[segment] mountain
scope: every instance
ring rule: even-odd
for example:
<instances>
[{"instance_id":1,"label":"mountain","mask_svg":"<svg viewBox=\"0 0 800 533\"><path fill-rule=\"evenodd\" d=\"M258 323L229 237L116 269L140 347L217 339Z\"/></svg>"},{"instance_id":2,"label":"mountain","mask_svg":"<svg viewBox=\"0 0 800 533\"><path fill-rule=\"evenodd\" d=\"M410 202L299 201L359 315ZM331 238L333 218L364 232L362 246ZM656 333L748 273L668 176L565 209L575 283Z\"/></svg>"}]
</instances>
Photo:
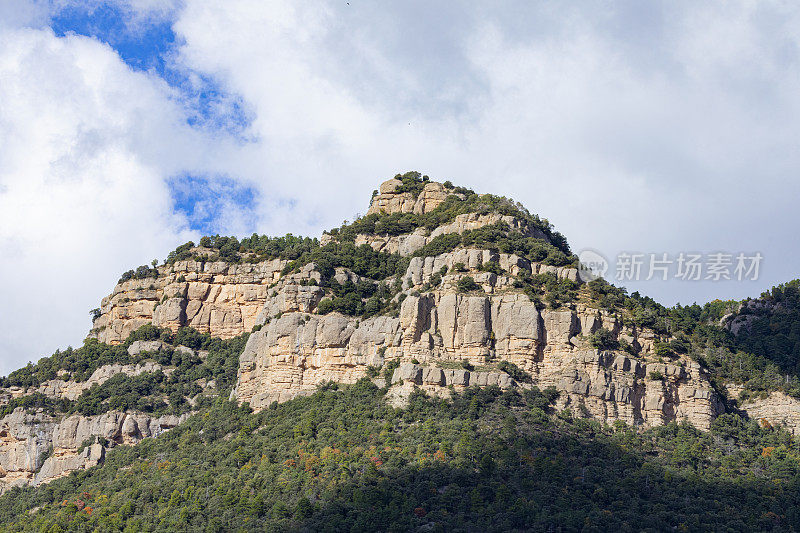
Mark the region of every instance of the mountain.
<instances>
[{"instance_id":1,"label":"mountain","mask_svg":"<svg viewBox=\"0 0 800 533\"><path fill-rule=\"evenodd\" d=\"M800 525L794 502L800 456L794 434L800 430L800 282L789 282L756 299L668 308L599 279L583 282L568 241L547 222L510 199L475 192L410 172L386 181L374 192L366 215L314 239L293 236L209 237L177 247L163 263L129 270L93 314L93 326L83 347L58 352L0 379L0 508L0 529L35 529L343 529L384 530L635 529L761 529L792 530Z\"/></svg>"}]
</instances>

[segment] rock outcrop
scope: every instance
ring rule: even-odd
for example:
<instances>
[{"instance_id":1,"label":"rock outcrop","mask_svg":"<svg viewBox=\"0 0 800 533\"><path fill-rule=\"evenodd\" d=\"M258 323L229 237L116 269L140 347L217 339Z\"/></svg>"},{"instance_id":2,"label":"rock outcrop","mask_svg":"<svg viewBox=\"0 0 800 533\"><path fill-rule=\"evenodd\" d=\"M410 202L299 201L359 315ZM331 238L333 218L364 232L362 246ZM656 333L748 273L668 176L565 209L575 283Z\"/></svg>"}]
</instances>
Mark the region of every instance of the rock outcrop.
<instances>
[{"instance_id":1,"label":"rock outcrop","mask_svg":"<svg viewBox=\"0 0 800 533\"><path fill-rule=\"evenodd\" d=\"M776 427L781 426L794 435L800 435L800 400L778 391L763 395L750 396L741 401L739 407L750 419L758 421L763 427ZM728 383L726 387L730 397L739 399L744 388L744 386Z\"/></svg>"},{"instance_id":2,"label":"rock outcrop","mask_svg":"<svg viewBox=\"0 0 800 533\"><path fill-rule=\"evenodd\" d=\"M319 286L303 285L304 281L320 282L320 275L313 264L305 265L299 273L281 276L287 261L276 259L254 263L231 264L221 261L178 261L157 268L158 276L141 279L131 279L118 284L111 295L103 299L89 336L110 344L119 344L142 325L151 324L176 330L182 326L190 326L201 332L224 338L229 338L251 330L268 316L290 311L313 312L324 292ZM369 244L374 250L409 256L440 235L463 232L502 222L523 235L547 240L547 236L538 228L517 217L489 212L459 214L450 222L442 225L429 232L422 227L411 233L397 236L357 235L356 245ZM370 205L370 213L426 213L434 209L453 192L440 183L428 182L416 198L409 192L393 192L402 181L395 179L383 183ZM534 268L533 274L551 272L573 280L577 280L577 270L533 264L519 257L496 253L486 260L482 250L460 250L458 254L434 258L414 258L407 276L430 275L433 264L438 269L461 262L472 268L488 260L498 260L514 274L525 268ZM352 278L354 274L338 269L337 277ZM199 256L212 254L213 250L196 248ZM320 241L323 245L335 239L325 234Z\"/></svg>"},{"instance_id":3,"label":"rock outcrop","mask_svg":"<svg viewBox=\"0 0 800 533\"><path fill-rule=\"evenodd\" d=\"M487 272L485 295L460 294L446 288L417 296L406 296L397 317L383 316L360 320L335 313L321 316L296 312L283 314L252 335L240 359L239 376L233 396L257 409L314 391L324 381L352 383L368 374L369 366L380 367L393 359L403 363L393 376L392 382L413 383L434 394L446 394L449 386L463 387L471 385L523 386L496 368L499 361L508 361L528 373L538 387L554 386L562 392L559 407L606 421L622 420L634 425L659 425L671 420L686 419L704 429L723 408L700 365L688 360L678 360L673 364L651 362L616 353L599 351L589 346L586 337L601 326L629 337L633 343L652 345L647 336L621 327L615 317L588 307L560 310L540 309L525 295L505 290L495 291L497 276ZM451 368L464 364L477 368L475 372Z\"/></svg>"},{"instance_id":4,"label":"rock outcrop","mask_svg":"<svg viewBox=\"0 0 800 533\"><path fill-rule=\"evenodd\" d=\"M76 381L60 379L49 380L36 387L30 387L26 389L19 387L13 387L1 392L0 396L5 392L9 399L31 394L38 393L56 400L65 399L71 401L77 400L83 392L95 385L100 385L117 374L123 374L129 376L134 376L144 373L156 372L160 370L169 375L172 369L164 369L159 365L151 361L136 365L123 365L119 364L105 365L99 368L85 381Z\"/></svg>"},{"instance_id":5,"label":"rock outcrop","mask_svg":"<svg viewBox=\"0 0 800 533\"><path fill-rule=\"evenodd\" d=\"M402 293L395 296L400 313L361 319L334 313L319 315L316 307L326 295L321 274L312 262L289 274L281 274L287 262L279 260L234 265L221 262L180 261L158 268L158 277L121 283L103 302L92 335L105 342L119 342L144 323L176 329L185 325L225 338L255 329L241 357L237 383L232 396L261 410L270 403L313 392L319 384L329 380L351 384L367 374L369 367L381 367L392 360L410 364L415 360L432 373L465 363L476 366L476 375L494 383L498 362L509 361L530 374L534 385L553 386L561 391L560 406L604 420L623 420L632 424L654 425L683 417L704 428L722 408L702 369L687 359L678 359L658 369L652 353L656 337L650 332L623 327L617 317L580 304L560 309L541 309L517 288L517 276L547 274L579 284L576 268L539 264L520 256L487 249L460 248L437 256L411 258L406 272L401 276ZM548 236L531 219L483 209L458 215L430 231L424 228L402 235L356 235L356 245L369 244L374 250L410 256L440 235L463 232L502 222L512 231L549 242ZM402 187L403 182L395 179L382 183L367 213L429 213L456 191L441 184L427 181L416 196ZM586 338L602 326L640 350L640 357L594 350ZM480 294L460 294L456 284L467 274L483 289ZM443 395L454 382L444 377L441 384L401 380ZM333 277L339 284L363 279L346 269L337 268ZM488 262L498 265L501 274L479 269ZM325 235L322 244L338 239L335 235ZM476 377L466 383L483 384L484 379Z\"/></svg>"},{"instance_id":6,"label":"rock outcrop","mask_svg":"<svg viewBox=\"0 0 800 533\"><path fill-rule=\"evenodd\" d=\"M419 195L415 198L411 192L395 192L404 183L398 179L392 179L381 183L379 192L372 200L367 214L380 213L410 213L423 214L433 210L446 199L449 193L441 183L430 182L425 185Z\"/></svg>"},{"instance_id":7,"label":"rock outcrop","mask_svg":"<svg viewBox=\"0 0 800 533\"><path fill-rule=\"evenodd\" d=\"M334 313L323 315L315 314L315 306L326 291L316 286L294 286L283 278L255 321L261 330L252 334L240 359L237 384L231 396L257 409L313 391L324 381L351 383L394 361L401 364L391 377L393 389L422 388L433 394L447 394L451 387L482 386L553 386L561 392L559 407L606 421L621 420L631 424L652 426L684 418L705 429L723 408L702 367L685 357L663 362L653 354L657 339L653 332L624 326L618 316L578 303L557 309L544 309L519 289L519 276L551 275L579 287L576 268L539 264L520 256L488 249L458 248L451 252L429 257L411 257L408 268L401 277L402 293L396 296L399 313L361 319ZM374 250L410 256L440 235L459 233L502 222L520 235L550 241L530 217L501 214L488 209L459 215L431 231L421 228L403 235L357 235L354 243L370 245ZM368 214L428 213L442 203L453 190L437 183L426 183L416 198L398 178L383 183L371 203ZM601 327L631 345L639 356L593 349L587 338ZM530 383L520 384L498 368L501 362L512 363L530 376ZM460 280L469 274L482 290L464 294L457 289ZM336 271L337 282L352 278L352 273ZM311 279L314 266L301 275ZM327 235L323 243L336 240L336 235ZM480 270L487 262L495 266L487 271ZM287 301L304 302L288 307ZM400 401L404 394L393 394Z\"/></svg>"},{"instance_id":8,"label":"rock outcrop","mask_svg":"<svg viewBox=\"0 0 800 533\"><path fill-rule=\"evenodd\" d=\"M451 217L434 229L420 228L402 235L356 235L355 245L366 244L378 251L410 257L407 270L400 277L395 312L364 319L332 313L323 316L316 311L321 299L331 296L321 273L312 262L285 275L286 260L231 264L221 261L180 261L158 267L156 277L124 281L103 301L90 335L104 342L119 343L144 323L171 328L190 326L224 339L256 329L242 355L233 397L248 402L256 409L313 391L323 381L353 382L392 361L418 366L419 376L399 378L394 387L421 387L436 395L464 383L483 385L491 383L513 387L522 386L497 368L504 360L529 373L533 385L556 387L561 393L558 407L607 421L619 420L647 426L685 418L704 429L724 409L703 368L683 355L663 362L655 353L655 343L661 339L650 330L637 330L615 315L594 308L584 298L559 309L544 309L521 292L518 277L546 274L581 285L575 267L545 265L498 249L462 248L436 256L414 257L415 253L442 234L462 233L502 222L512 231L552 243L541 222L508 203L498 210L487 206ZM368 214L428 214L453 195L465 199L463 190L428 181L407 187L397 178L382 183L371 201ZM754 416L792 425L799 416L790 398L772 397L764 404L752 400L748 410ZM42 385L38 391L48 396L77 397L85 387L108 378L98 374L83 385L57 379ZM632 353L595 350L587 338L601 326L632 347ZM748 326L750 319L762 311L760 301L752 301L747 309L722 321L735 333ZM464 295L457 290L460 278L470 275L482 290ZM339 267L332 277L339 283L364 281L357 274ZM215 250L198 248L194 257L214 256ZM128 367L111 369L110 373L150 371ZM340 239L335 233L323 235L321 245ZM476 370L455 374L461 364L472 365ZM159 348L134 345L133 349L154 350ZM488 262L498 267L480 270Z\"/></svg>"},{"instance_id":9,"label":"rock outcrop","mask_svg":"<svg viewBox=\"0 0 800 533\"><path fill-rule=\"evenodd\" d=\"M11 413L0 419L0 493L12 486L45 483L74 471L90 468L103 461L106 448L121 444L134 444L145 438L156 436L180 423L189 416L154 416L132 411L126 412L110 411L97 416L71 415L38 409L32 410L18 407ZM84 392L107 381L116 375L137 376L141 374L159 372L169 377L176 368L161 365L153 361L146 360L137 364L110 364L99 367L85 381L75 381L62 374L59 378L25 388L18 386L0 389L0 407L14 399L39 394L57 402L78 400ZM130 355L140 355L144 352L157 352L169 347L160 341L136 341L127 348ZM197 352L185 346L178 346L172 350L205 357L204 352ZM216 385L201 380L197 383L204 391ZM188 398L192 406L195 399Z\"/></svg>"},{"instance_id":10,"label":"rock outcrop","mask_svg":"<svg viewBox=\"0 0 800 533\"><path fill-rule=\"evenodd\" d=\"M155 417L133 412L109 412L95 416L74 415L66 417L58 417L40 412L30 413L18 407L14 412L0 419L0 493L12 487L45 483L74 471L89 468L100 463L103 459L107 448L120 444L134 444L145 438L154 437L182 422L189 415Z\"/></svg>"},{"instance_id":11,"label":"rock outcrop","mask_svg":"<svg viewBox=\"0 0 800 533\"><path fill-rule=\"evenodd\" d=\"M266 302L270 286L278 280L286 261L274 260L257 263L231 264L225 262L179 261L158 268L158 277L128 280L117 285L111 295L102 300L98 317L94 321L90 336L110 344L118 344L127 338L129 334L145 324L152 324L176 330L182 326L190 326L201 332L224 338L229 338L250 330L256 322L256 317Z\"/></svg>"},{"instance_id":12,"label":"rock outcrop","mask_svg":"<svg viewBox=\"0 0 800 533\"><path fill-rule=\"evenodd\" d=\"M482 214L474 213L467 213L456 216L453 222L440 226L429 232L424 228L419 228L409 234L395 235L357 235L355 245L369 244L374 250L389 253L398 253L405 256L411 255L440 235L455 233L459 234L486 226L502 222L508 225L510 229L519 231L523 235L547 240L547 236L539 229L531 226L518 218L512 216L493 213ZM326 235L322 242L324 244L332 240L332 236Z\"/></svg>"}]
</instances>

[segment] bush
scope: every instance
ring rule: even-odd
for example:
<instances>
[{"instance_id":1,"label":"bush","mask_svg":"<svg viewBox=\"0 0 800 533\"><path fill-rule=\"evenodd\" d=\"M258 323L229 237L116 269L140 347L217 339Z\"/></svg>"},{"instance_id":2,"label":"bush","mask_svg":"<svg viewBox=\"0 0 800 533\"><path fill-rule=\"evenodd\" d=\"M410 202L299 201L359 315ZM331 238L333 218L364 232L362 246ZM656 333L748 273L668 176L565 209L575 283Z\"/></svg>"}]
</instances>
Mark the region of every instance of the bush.
<instances>
[{"instance_id":1,"label":"bush","mask_svg":"<svg viewBox=\"0 0 800 533\"><path fill-rule=\"evenodd\" d=\"M462 240L461 235L453 233L441 235L436 237L414 253L414 256L423 257L435 256L450 252L457 248L461 244Z\"/></svg>"},{"instance_id":2,"label":"bush","mask_svg":"<svg viewBox=\"0 0 800 533\"><path fill-rule=\"evenodd\" d=\"M612 332L605 328L601 328L590 335L589 341L592 346L600 350L615 350L619 348L620 344Z\"/></svg>"},{"instance_id":3,"label":"bush","mask_svg":"<svg viewBox=\"0 0 800 533\"><path fill-rule=\"evenodd\" d=\"M468 292L480 289L481 287L475 281L471 276L465 276L458 280L457 285L457 290L460 292Z\"/></svg>"},{"instance_id":4,"label":"bush","mask_svg":"<svg viewBox=\"0 0 800 533\"><path fill-rule=\"evenodd\" d=\"M392 376L395 369L399 367L400 363L399 359L395 359L386 363L383 374L385 381L387 387L391 385Z\"/></svg>"},{"instance_id":5,"label":"bush","mask_svg":"<svg viewBox=\"0 0 800 533\"><path fill-rule=\"evenodd\" d=\"M397 193L410 192L415 199L418 197L425 185L430 179L428 176L422 176L420 172L415 171L411 171L404 174L397 174L394 178L402 181L402 184L397 187L394 192Z\"/></svg>"},{"instance_id":6,"label":"bush","mask_svg":"<svg viewBox=\"0 0 800 533\"><path fill-rule=\"evenodd\" d=\"M143 265L138 267L134 270L130 270L122 274L122 275L118 281L118 283L122 283L131 279L138 279L155 278L159 276L158 269L147 265Z\"/></svg>"},{"instance_id":7,"label":"bush","mask_svg":"<svg viewBox=\"0 0 800 533\"><path fill-rule=\"evenodd\" d=\"M655 355L659 357L673 357L675 354L672 349L671 345L669 343L661 342L655 342L654 345Z\"/></svg>"},{"instance_id":8,"label":"bush","mask_svg":"<svg viewBox=\"0 0 800 533\"><path fill-rule=\"evenodd\" d=\"M506 361L501 361L498 365L498 369L508 374L516 381L520 383L531 383L532 379L531 375L527 372L523 370L516 365L510 362Z\"/></svg>"},{"instance_id":9,"label":"bush","mask_svg":"<svg viewBox=\"0 0 800 533\"><path fill-rule=\"evenodd\" d=\"M493 273L497 275L501 275L505 272L500 266L498 262L494 261L488 261L480 265L479 270Z\"/></svg>"}]
</instances>

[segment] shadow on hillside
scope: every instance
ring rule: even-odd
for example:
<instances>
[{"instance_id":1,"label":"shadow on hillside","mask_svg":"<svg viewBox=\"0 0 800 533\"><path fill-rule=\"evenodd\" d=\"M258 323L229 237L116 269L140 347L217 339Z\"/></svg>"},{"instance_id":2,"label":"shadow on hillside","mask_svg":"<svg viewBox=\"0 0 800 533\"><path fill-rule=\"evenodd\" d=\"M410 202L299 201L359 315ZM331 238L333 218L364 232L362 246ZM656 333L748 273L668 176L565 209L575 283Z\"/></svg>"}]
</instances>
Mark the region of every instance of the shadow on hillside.
<instances>
[{"instance_id":1,"label":"shadow on hillside","mask_svg":"<svg viewBox=\"0 0 800 533\"><path fill-rule=\"evenodd\" d=\"M552 436L539 449L502 454L498 457L483 456L475 466L454 466L443 462L420 468L405 467L368 476L367 481L341 484L328 496L307 507L302 501L293 512L296 520L289 528L302 531L583 531L792 531L800 529L800 513L798 509L798 482L776 483L752 475L705 480L693 472L679 475L626 450L623 446L586 437Z\"/></svg>"},{"instance_id":2,"label":"shadow on hillside","mask_svg":"<svg viewBox=\"0 0 800 533\"><path fill-rule=\"evenodd\" d=\"M800 473L795 443L774 449L761 458L761 443L768 447L777 434L734 423L723 428L752 442L744 458L718 434L702 434L688 426L667 425L652 439L640 439L630 429L610 437L586 420L567 421L547 417L541 407L551 401L547 392L516 392L490 388L467 390L448 401L412 396L406 409L398 411L385 405L383 392L366 380L339 391L333 386L252 415L247 407L221 400L169 432L134 446L115 448L103 466L76 473L42 487L14 490L0 498L0 530L75 530L276 531L787 531L800 530ZM80 497L97 510L92 516L70 506ZM659 457L646 453L654 441L662 448ZM720 464L711 464L708 449L716 450ZM751 469L747 475L733 474L744 463ZM676 467L660 466L671 461Z\"/></svg>"}]
</instances>

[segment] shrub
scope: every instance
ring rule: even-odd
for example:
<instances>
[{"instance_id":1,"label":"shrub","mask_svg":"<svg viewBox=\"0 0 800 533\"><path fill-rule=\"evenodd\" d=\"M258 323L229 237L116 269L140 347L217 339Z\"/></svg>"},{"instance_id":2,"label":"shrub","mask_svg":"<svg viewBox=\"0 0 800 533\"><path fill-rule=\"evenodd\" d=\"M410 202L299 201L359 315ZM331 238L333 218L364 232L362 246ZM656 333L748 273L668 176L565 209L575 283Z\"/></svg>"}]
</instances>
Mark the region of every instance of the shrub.
<instances>
[{"instance_id":1,"label":"shrub","mask_svg":"<svg viewBox=\"0 0 800 533\"><path fill-rule=\"evenodd\" d=\"M450 233L448 234L440 235L436 237L414 253L414 256L423 257L435 256L450 252L460 245L462 241L461 235L454 233Z\"/></svg>"},{"instance_id":2,"label":"shrub","mask_svg":"<svg viewBox=\"0 0 800 533\"><path fill-rule=\"evenodd\" d=\"M675 355L670 344L663 342L655 342L654 345L655 351L655 355L659 357L671 357Z\"/></svg>"},{"instance_id":3,"label":"shrub","mask_svg":"<svg viewBox=\"0 0 800 533\"><path fill-rule=\"evenodd\" d=\"M531 383L532 379L531 375L527 372L523 370L513 363L506 361L501 361L498 365L498 369L508 374L516 381L520 383Z\"/></svg>"},{"instance_id":4,"label":"shrub","mask_svg":"<svg viewBox=\"0 0 800 533\"><path fill-rule=\"evenodd\" d=\"M157 269L147 265L141 265L134 270L130 270L122 274L122 275L118 281L118 283L122 283L131 279L144 279L152 277L158 277L159 274Z\"/></svg>"},{"instance_id":5,"label":"shrub","mask_svg":"<svg viewBox=\"0 0 800 533\"><path fill-rule=\"evenodd\" d=\"M494 261L488 261L480 265L479 270L493 273L497 275L501 275L504 271L500 266L498 262Z\"/></svg>"},{"instance_id":6,"label":"shrub","mask_svg":"<svg viewBox=\"0 0 800 533\"><path fill-rule=\"evenodd\" d=\"M633 344L632 344L625 339L619 339L620 347L622 350L631 355L636 355L636 350Z\"/></svg>"},{"instance_id":7,"label":"shrub","mask_svg":"<svg viewBox=\"0 0 800 533\"><path fill-rule=\"evenodd\" d=\"M601 328L590 335L589 341L592 346L600 350L614 350L619 348L620 344L612 332L605 328Z\"/></svg>"},{"instance_id":8,"label":"shrub","mask_svg":"<svg viewBox=\"0 0 800 533\"><path fill-rule=\"evenodd\" d=\"M425 185L430 179L428 176L422 176L420 172L415 171L411 171L404 174L399 174L395 175L395 179L401 180L402 184L397 187L394 192L399 193L410 192L415 199L418 197Z\"/></svg>"},{"instance_id":9,"label":"shrub","mask_svg":"<svg viewBox=\"0 0 800 533\"><path fill-rule=\"evenodd\" d=\"M682 336L672 340L669 344L669 348L673 351L678 354L684 354L688 352L691 346L691 341L684 336Z\"/></svg>"},{"instance_id":10,"label":"shrub","mask_svg":"<svg viewBox=\"0 0 800 533\"><path fill-rule=\"evenodd\" d=\"M395 369L399 367L400 363L399 359L395 359L388 362L385 366L383 375L387 387L391 385L392 376Z\"/></svg>"},{"instance_id":11,"label":"shrub","mask_svg":"<svg viewBox=\"0 0 800 533\"><path fill-rule=\"evenodd\" d=\"M471 276L465 276L458 280L457 285L457 290L460 292L468 292L480 289L480 287Z\"/></svg>"}]
</instances>

